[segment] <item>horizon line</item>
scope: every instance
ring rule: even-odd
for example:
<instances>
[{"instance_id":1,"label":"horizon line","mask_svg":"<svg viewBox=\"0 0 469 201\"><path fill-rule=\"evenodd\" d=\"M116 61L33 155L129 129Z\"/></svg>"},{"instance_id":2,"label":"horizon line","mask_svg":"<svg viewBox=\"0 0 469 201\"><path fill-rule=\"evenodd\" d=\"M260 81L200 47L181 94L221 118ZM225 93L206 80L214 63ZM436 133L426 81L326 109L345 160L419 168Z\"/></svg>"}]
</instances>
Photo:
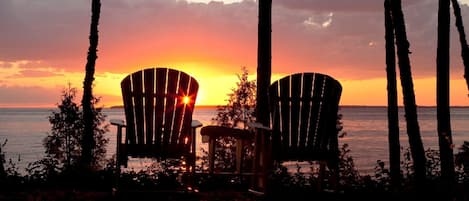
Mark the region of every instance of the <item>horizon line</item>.
<instances>
[{"instance_id":1,"label":"horizon line","mask_svg":"<svg viewBox=\"0 0 469 201\"><path fill-rule=\"evenodd\" d=\"M57 107L45 106L0 106L0 109L52 109ZM339 108L356 107L363 107L376 108L389 107L386 105L339 105ZM215 108L221 106L226 106L224 105L195 105L195 108ZM123 108L123 105L114 105L112 106L101 106L102 108L107 109L119 108ZM469 105L450 105L450 107L455 108L469 108ZM418 108L426 108L437 107L436 105L417 105ZM400 105L397 107L401 108L405 107L404 105Z\"/></svg>"}]
</instances>

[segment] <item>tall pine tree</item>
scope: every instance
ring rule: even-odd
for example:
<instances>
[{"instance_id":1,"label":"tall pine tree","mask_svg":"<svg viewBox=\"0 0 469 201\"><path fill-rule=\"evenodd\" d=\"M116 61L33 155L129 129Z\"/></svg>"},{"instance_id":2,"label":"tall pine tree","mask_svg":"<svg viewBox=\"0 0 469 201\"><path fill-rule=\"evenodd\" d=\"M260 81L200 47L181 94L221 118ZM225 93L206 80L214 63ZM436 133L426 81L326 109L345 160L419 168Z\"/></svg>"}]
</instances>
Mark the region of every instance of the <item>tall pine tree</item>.
<instances>
[{"instance_id":1,"label":"tall pine tree","mask_svg":"<svg viewBox=\"0 0 469 201\"><path fill-rule=\"evenodd\" d=\"M390 170L392 186L396 188L400 185L400 180L401 176L400 169L400 152L399 129L398 104L397 101L397 82L396 75L395 42L393 25L392 21L391 8L390 0L385 0L384 4L385 10L385 28L386 50L386 64L387 80L388 102L388 136L389 150Z\"/></svg>"},{"instance_id":2,"label":"tall pine tree","mask_svg":"<svg viewBox=\"0 0 469 201\"><path fill-rule=\"evenodd\" d=\"M268 99L268 89L271 79L271 30L271 18L272 0L258 0L259 8L258 36L257 75L257 79L256 114L256 121L268 127L270 126L270 121ZM268 157L259 157L257 156L268 154L262 152L267 152L267 139L263 134L256 138L256 148L254 152L255 159L254 160L254 170L266 170L271 169L267 166L270 164ZM253 187L269 191L267 185L264 178L258 178L260 179L254 182Z\"/></svg>"},{"instance_id":3,"label":"tall pine tree","mask_svg":"<svg viewBox=\"0 0 469 201\"><path fill-rule=\"evenodd\" d=\"M94 80L95 66L96 61L97 57L98 33L98 28L100 13L100 9L101 5L100 0L92 0L92 13L90 29L90 34L89 38L90 44L88 52L86 67L86 74L84 79L83 88L83 96L82 101L84 124L84 135L82 141L82 154L81 165L85 168L91 169L93 156L93 150L96 145L94 138L93 117L93 102L92 85Z\"/></svg>"},{"instance_id":4,"label":"tall pine tree","mask_svg":"<svg viewBox=\"0 0 469 201\"><path fill-rule=\"evenodd\" d=\"M272 29L271 22L271 16L272 0L259 0L259 13L258 36L258 46L257 85L256 113L257 121L261 123L266 126L269 126L270 122L268 100L268 88L270 84L271 78L271 33Z\"/></svg>"},{"instance_id":5,"label":"tall pine tree","mask_svg":"<svg viewBox=\"0 0 469 201\"><path fill-rule=\"evenodd\" d=\"M450 0L439 0L438 21L437 57L436 61L437 65L436 79L437 83L437 126L439 143L441 166L442 180L444 184L442 187L445 192L448 192L452 189L455 175L453 151L452 146L452 137L450 121L449 92L450 87L449 83L450 49Z\"/></svg>"},{"instance_id":6,"label":"tall pine tree","mask_svg":"<svg viewBox=\"0 0 469 201\"><path fill-rule=\"evenodd\" d=\"M391 8L392 18L396 38L397 54L399 62L400 75L404 101L406 124L407 131L412 158L414 163L414 167L417 186L418 190L423 190L426 178L426 160L425 153L421 137L417 114L417 110L410 62L409 53L409 47L410 45L407 39L407 37L404 16L401 4L401 0L391 0Z\"/></svg>"},{"instance_id":7,"label":"tall pine tree","mask_svg":"<svg viewBox=\"0 0 469 201\"><path fill-rule=\"evenodd\" d=\"M466 36L464 29L464 27L461 14L461 10L459 4L457 0L452 0L453 9L455 17L455 22L458 32L459 32L459 36L461 48L461 55L463 60L464 68L464 78L466 79L466 83L469 91L469 47L467 43Z\"/></svg>"}]
</instances>

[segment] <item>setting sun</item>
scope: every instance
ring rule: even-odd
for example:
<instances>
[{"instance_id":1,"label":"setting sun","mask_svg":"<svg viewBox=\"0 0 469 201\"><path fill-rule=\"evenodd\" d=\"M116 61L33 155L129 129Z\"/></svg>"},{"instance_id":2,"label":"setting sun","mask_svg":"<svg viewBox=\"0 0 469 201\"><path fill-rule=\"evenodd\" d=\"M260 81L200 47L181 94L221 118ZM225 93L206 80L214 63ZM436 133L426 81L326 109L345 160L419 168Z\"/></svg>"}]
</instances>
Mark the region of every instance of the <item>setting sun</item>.
<instances>
[{"instance_id":1,"label":"setting sun","mask_svg":"<svg viewBox=\"0 0 469 201\"><path fill-rule=\"evenodd\" d=\"M189 96L184 96L183 99L183 103L186 105L190 103L190 101L191 101Z\"/></svg>"}]
</instances>

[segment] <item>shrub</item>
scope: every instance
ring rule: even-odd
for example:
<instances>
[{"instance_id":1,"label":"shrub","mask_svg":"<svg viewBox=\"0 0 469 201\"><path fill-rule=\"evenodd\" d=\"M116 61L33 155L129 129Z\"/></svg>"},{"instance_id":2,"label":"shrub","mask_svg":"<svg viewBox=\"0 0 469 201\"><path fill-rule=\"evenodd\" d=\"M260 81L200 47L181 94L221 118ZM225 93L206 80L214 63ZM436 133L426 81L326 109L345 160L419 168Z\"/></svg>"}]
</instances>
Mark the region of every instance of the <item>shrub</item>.
<instances>
[{"instance_id":1,"label":"shrub","mask_svg":"<svg viewBox=\"0 0 469 201\"><path fill-rule=\"evenodd\" d=\"M232 89L232 92L228 94L227 105L217 107L217 115L212 120L216 125L234 128L247 129L247 123L255 121L256 83L254 80L248 80L248 72L245 66L242 69L243 73L241 75L237 75L238 77L237 87ZM218 138L216 144L217 149L215 155L215 168L224 171L235 171L235 165L236 142L234 138L230 137ZM245 146L243 153L246 158L244 164L247 168L250 163L253 146Z\"/></svg>"},{"instance_id":2,"label":"shrub","mask_svg":"<svg viewBox=\"0 0 469 201\"><path fill-rule=\"evenodd\" d=\"M460 148L459 146L459 151L456 155L455 158L455 162L457 170L457 176L458 182L463 183L469 183L469 141L464 141L463 146L462 144Z\"/></svg>"},{"instance_id":3,"label":"shrub","mask_svg":"<svg viewBox=\"0 0 469 201\"><path fill-rule=\"evenodd\" d=\"M49 117L49 121L51 125L51 132L44 138L43 143L45 150L45 157L38 161L29 164L27 170L32 180L50 180L61 174L75 174L74 172L78 167L81 155L83 132L84 128L83 113L79 105L75 101L77 89L69 86L68 88L63 90L60 104L56 105L58 110L52 112ZM104 165L105 161L106 145L109 141L104 135L108 130L108 125L102 125L105 120L105 116L102 112L102 108L95 108L94 105L99 102L99 98L93 98L93 107L94 136L96 143L93 153L93 163L95 170L101 169Z\"/></svg>"},{"instance_id":4,"label":"shrub","mask_svg":"<svg viewBox=\"0 0 469 201\"><path fill-rule=\"evenodd\" d=\"M5 157L5 153L4 149L6 145L8 140L6 138L3 143L0 143L0 191L7 191L14 188L23 183L23 179L19 172L18 173L18 168L15 163L11 158L7 161ZM20 159L18 156L18 161L19 163Z\"/></svg>"}]
</instances>

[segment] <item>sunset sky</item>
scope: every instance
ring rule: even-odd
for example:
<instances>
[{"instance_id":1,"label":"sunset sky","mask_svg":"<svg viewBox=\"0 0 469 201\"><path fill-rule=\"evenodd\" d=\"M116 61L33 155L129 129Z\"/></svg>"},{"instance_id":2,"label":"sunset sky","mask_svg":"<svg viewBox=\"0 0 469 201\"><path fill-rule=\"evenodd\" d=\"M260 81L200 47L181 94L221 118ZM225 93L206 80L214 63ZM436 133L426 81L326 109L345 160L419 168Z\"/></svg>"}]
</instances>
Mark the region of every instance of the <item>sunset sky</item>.
<instances>
[{"instance_id":1,"label":"sunset sky","mask_svg":"<svg viewBox=\"0 0 469 201\"><path fill-rule=\"evenodd\" d=\"M242 67L246 67L254 80L257 66L257 42L258 6L255 0L229 0L214 2L199 0L188 1L178 0L102 0L98 52L96 67L94 95L102 97L103 106L121 105L120 82L128 73L148 67L170 67L184 71L197 79L200 85L198 105L219 105L225 103L226 95L234 87ZM273 0L272 21L272 81L288 74L300 72L317 72L330 75L340 81L343 86L341 105L386 105L386 84L384 34L383 0ZM60 92L70 83L81 90L87 55L91 0L0 0L0 107L52 107L60 101ZM411 61L417 104L427 106L436 105L435 87L438 0L402 0L411 49ZM468 92L464 80L457 33L452 16L451 29L451 106L469 106ZM465 26L469 28L469 0L463 0L461 5ZM403 97L399 96L400 105Z\"/></svg>"}]
</instances>

